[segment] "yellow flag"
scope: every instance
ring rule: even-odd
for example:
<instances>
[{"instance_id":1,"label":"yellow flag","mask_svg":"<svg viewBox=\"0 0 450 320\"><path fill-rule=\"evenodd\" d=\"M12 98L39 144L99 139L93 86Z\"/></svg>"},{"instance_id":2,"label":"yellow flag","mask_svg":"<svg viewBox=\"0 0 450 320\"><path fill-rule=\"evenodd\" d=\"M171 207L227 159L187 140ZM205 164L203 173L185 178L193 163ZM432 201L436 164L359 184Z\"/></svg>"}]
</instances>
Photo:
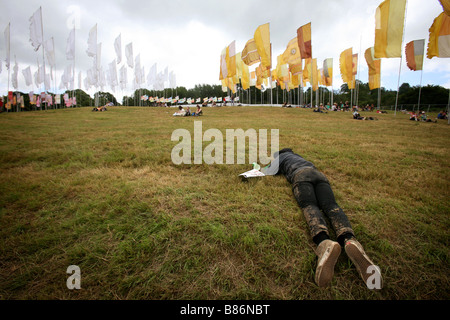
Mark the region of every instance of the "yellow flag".
<instances>
[{"instance_id":1,"label":"yellow flag","mask_svg":"<svg viewBox=\"0 0 450 320\"><path fill-rule=\"evenodd\" d=\"M261 58L261 64L265 67L271 68L271 51L270 34L270 30L269 23L267 23L262 25L257 28L254 34L254 39L256 44L257 50Z\"/></svg>"},{"instance_id":2,"label":"yellow flag","mask_svg":"<svg viewBox=\"0 0 450 320\"><path fill-rule=\"evenodd\" d=\"M446 15L449 16L450 16L450 0L439 0L443 8Z\"/></svg>"},{"instance_id":3,"label":"yellow flag","mask_svg":"<svg viewBox=\"0 0 450 320\"><path fill-rule=\"evenodd\" d=\"M248 40L243 50L242 51L242 59L246 65L250 66L261 61L261 59L257 49L256 43L254 39L249 39L251 40Z\"/></svg>"},{"instance_id":4,"label":"yellow flag","mask_svg":"<svg viewBox=\"0 0 450 320\"><path fill-rule=\"evenodd\" d=\"M220 73L219 80L221 80L226 79L228 75L227 66L226 56L227 52L227 47L222 50L220 58Z\"/></svg>"},{"instance_id":5,"label":"yellow flag","mask_svg":"<svg viewBox=\"0 0 450 320\"><path fill-rule=\"evenodd\" d=\"M236 71L236 73L239 79L242 78L243 64L244 66L244 64L241 58L241 54L240 52L235 55Z\"/></svg>"},{"instance_id":6,"label":"yellow flag","mask_svg":"<svg viewBox=\"0 0 450 320\"><path fill-rule=\"evenodd\" d=\"M429 30L429 39L427 53L427 58L431 59L434 57L438 57L442 58L446 57L450 57L450 16L446 15L443 11L434 21L432 25Z\"/></svg>"},{"instance_id":7,"label":"yellow flag","mask_svg":"<svg viewBox=\"0 0 450 320\"><path fill-rule=\"evenodd\" d=\"M309 58L305 60L305 64L303 72L303 76L304 86L306 86L306 82L310 82L311 84L311 58Z\"/></svg>"},{"instance_id":8,"label":"yellow flag","mask_svg":"<svg viewBox=\"0 0 450 320\"><path fill-rule=\"evenodd\" d=\"M281 55L277 56L277 64L276 71L277 77L275 78L280 79L282 78L282 72L281 67L284 63L283 57L284 56Z\"/></svg>"},{"instance_id":9,"label":"yellow flag","mask_svg":"<svg viewBox=\"0 0 450 320\"><path fill-rule=\"evenodd\" d=\"M319 90L318 89L318 85L319 79L318 74L317 63L317 59L312 59L311 73L312 75L312 85L313 91Z\"/></svg>"},{"instance_id":10,"label":"yellow flag","mask_svg":"<svg viewBox=\"0 0 450 320\"><path fill-rule=\"evenodd\" d=\"M295 38L290 41L289 42L286 49L282 55L283 56L283 60L290 65L298 64L302 62L301 61L300 50L299 50L297 38Z\"/></svg>"},{"instance_id":11,"label":"yellow flag","mask_svg":"<svg viewBox=\"0 0 450 320\"><path fill-rule=\"evenodd\" d=\"M340 67L341 75L343 82L348 84L349 89L352 89L353 89L353 87L351 88L353 79L353 59L352 48L350 48L343 51L340 56Z\"/></svg>"},{"instance_id":12,"label":"yellow flag","mask_svg":"<svg viewBox=\"0 0 450 320\"><path fill-rule=\"evenodd\" d=\"M248 66L244 63L242 63L242 79L241 77L242 88L245 90L249 89L250 85L250 77L249 70Z\"/></svg>"},{"instance_id":13,"label":"yellow flag","mask_svg":"<svg viewBox=\"0 0 450 320\"><path fill-rule=\"evenodd\" d=\"M358 54L356 53L357 54L353 54L352 59L352 74L355 76L357 73L358 61Z\"/></svg>"},{"instance_id":14,"label":"yellow flag","mask_svg":"<svg viewBox=\"0 0 450 320\"><path fill-rule=\"evenodd\" d=\"M369 48L365 51L365 58L368 66L369 72L369 89L372 90L379 88L380 88L381 68L381 59L378 59L374 58L374 48L373 47Z\"/></svg>"},{"instance_id":15,"label":"yellow flag","mask_svg":"<svg viewBox=\"0 0 450 320\"><path fill-rule=\"evenodd\" d=\"M236 75L236 56L235 45L235 41L234 41L227 47L226 54L226 58L227 70L228 72L227 77L232 77Z\"/></svg>"},{"instance_id":16,"label":"yellow flag","mask_svg":"<svg viewBox=\"0 0 450 320\"><path fill-rule=\"evenodd\" d=\"M333 84L333 58L329 58L324 60L323 69L325 84L325 86L332 86Z\"/></svg>"},{"instance_id":17,"label":"yellow flag","mask_svg":"<svg viewBox=\"0 0 450 320\"><path fill-rule=\"evenodd\" d=\"M402 53L402 46L404 25L404 21L406 4L406 0L386 0L380 4L376 11L375 34L375 58L390 58L401 57Z\"/></svg>"}]
</instances>

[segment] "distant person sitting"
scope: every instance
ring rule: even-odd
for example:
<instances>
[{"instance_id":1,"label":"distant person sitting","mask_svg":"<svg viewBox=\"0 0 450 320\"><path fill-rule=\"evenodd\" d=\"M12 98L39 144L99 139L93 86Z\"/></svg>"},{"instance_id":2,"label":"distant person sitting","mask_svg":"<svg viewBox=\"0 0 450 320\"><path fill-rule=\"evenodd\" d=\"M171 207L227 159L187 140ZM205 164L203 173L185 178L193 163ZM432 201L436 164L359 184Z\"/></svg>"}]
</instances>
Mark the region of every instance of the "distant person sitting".
<instances>
[{"instance_id":1,"label":"distant person sitting","mask_svg":"<svg viewBox=\"0 0 450 320\"><path fill-rule=\"evenodd\" d=\"M447 113L446 112L442 110L442 112L441 110L437 116L437 119L448 119Z\"/></svg>"},{"instance_id":2,"label":"distant person sitting","mask_svg":"<svg viewBox=\"0 0 450 320\"><path fill-rule=\"evenodd\" d=\"M359 111L354 111L353 114L353 119L360 120L364 120L364 118L360 116L361 115L357 112Z\"/></svg>"},{"instance_id":3,"label":"distant person sitting","mask_svg":"<svg viewBox=\"0 0 450 320\"><path fill-rule=\"evenodd\" d=\"M96 112L100 111L100 112L104 111L108 111L107 110L106 106L101 106L103 107L94 107L92 111L94 112L94 111Z\"/></svg>"},{"instance_id":4,"label":"distant person sitting","mask_svg":"<svg viewBox=\"0 0 450 320\"><path fill-rule=\"evenodd\" d=\"M197 105L197 107L196 111L191 115L195 116L199 116L203 114L202 107L201 109L200 105Z\"/></svg>"},{"instance_id":5,"label":"distant person sitting","mask_svg":"<svg viewBox=\"0 0 450 320\"><path fill-rule=\"evenodd\" d=\"M410 115L410 119L408 120L414 121L418 121L417 115L413 110Z\"/></svg>"},{"instance_id":6,"label":"distant person sitting","mask_svg":"<svg viewBox=\"0 0 450 320\"><path fill-rule=\"evenodd\" d=\"M183 106L179 106L179 110L172 115L175 116L184 116L186 115L186 111L181 107Z\"/></svg>"},{"instance_id":7,"label":"distant person sitting","mask_svg":"<svg viewBox=\"0 0 450 320\"><path fill-rule=\"evenodd\" d=\"M424 112L426 111L422 111L420 117L420 121L425 122L435 122L436 124L437 120L433 121L433 120L427 118L427 114Z\"/></svg>"},{"instance_id":8,"label":"distant person sitting","mask_svg":"<svg viewBox=\"0 0 450 320\"><path fill-rule=\"evenodd\" d=\"M185 117L186 116L191 116L190 108L189 105L186 109Z\"/></svg>"},{"instance_id":9,"label":"distant person sitting","mask_svg":"<svg viewBox=\"0 0 450 320\"><path fill-rule=\"evenodd\" d=\"M287 104L287 102L283 102L285 103L281 106L287 108L291 108L292 106Z\"/></svg>"}]
</instances>

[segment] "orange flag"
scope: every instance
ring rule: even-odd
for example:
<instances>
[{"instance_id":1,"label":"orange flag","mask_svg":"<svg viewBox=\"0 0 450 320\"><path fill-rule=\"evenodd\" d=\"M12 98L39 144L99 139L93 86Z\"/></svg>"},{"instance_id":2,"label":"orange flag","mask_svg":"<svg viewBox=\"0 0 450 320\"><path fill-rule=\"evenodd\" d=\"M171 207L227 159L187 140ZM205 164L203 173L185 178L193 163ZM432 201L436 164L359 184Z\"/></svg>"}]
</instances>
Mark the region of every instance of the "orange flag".
<instances>
[{"instance_id":1,"label":"orange flag","mask_svg":"<svg viewBox=\"0 0 450 320\"><path fill-rule=\"evenodd\" d=\"M298 46L300 50L300 54L302 59L305 59L312 58L312 51L311 30L311 23L309 23L297 29L297 34Z\"/></svg>"}]
</instances>

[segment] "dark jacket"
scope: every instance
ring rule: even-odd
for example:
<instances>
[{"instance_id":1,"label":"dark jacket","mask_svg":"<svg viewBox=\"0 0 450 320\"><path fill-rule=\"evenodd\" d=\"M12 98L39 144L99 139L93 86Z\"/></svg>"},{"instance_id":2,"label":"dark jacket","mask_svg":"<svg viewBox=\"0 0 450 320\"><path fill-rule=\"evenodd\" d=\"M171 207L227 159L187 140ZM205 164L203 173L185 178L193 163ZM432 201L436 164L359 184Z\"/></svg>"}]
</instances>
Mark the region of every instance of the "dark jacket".
<instances>
[{"instance_id":1,"label":"dark jacket","mask_svg":"<svg viewBox=\"0 0 450 320\"><path fill-rule=\"evenodd\" d=\"M262 172L267 175L285 175L288 181L292 183L296 172L300 169L306 168L307 167L311 168L315 168L314 164L306 160L299 155L294 153L291 149L284 149L274 154L274 159L269 166L263 169Z\"/></svg>"}]
</instances>

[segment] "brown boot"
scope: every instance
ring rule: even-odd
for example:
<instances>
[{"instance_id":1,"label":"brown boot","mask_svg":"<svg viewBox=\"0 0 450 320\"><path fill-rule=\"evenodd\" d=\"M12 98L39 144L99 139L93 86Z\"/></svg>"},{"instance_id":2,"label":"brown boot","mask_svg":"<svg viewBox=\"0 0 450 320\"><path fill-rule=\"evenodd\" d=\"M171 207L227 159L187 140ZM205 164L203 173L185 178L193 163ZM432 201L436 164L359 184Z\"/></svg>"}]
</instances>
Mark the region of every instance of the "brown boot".
<instances>
[{"instance_id":1,"label":"brown boot","mask_svg":"<svg viewBox=\"0 0 450 320\"><path fill-rule=\"evenodd\" d=\"M315 275L315 280L316 284L320 287L324 287L328 286L331 282L334 274L334 267L336 263L341 251L341 247L337 242L330 240L324 240L317 246L316 253L318 257L318 262Z\"/></svg>"}]
</instances>

